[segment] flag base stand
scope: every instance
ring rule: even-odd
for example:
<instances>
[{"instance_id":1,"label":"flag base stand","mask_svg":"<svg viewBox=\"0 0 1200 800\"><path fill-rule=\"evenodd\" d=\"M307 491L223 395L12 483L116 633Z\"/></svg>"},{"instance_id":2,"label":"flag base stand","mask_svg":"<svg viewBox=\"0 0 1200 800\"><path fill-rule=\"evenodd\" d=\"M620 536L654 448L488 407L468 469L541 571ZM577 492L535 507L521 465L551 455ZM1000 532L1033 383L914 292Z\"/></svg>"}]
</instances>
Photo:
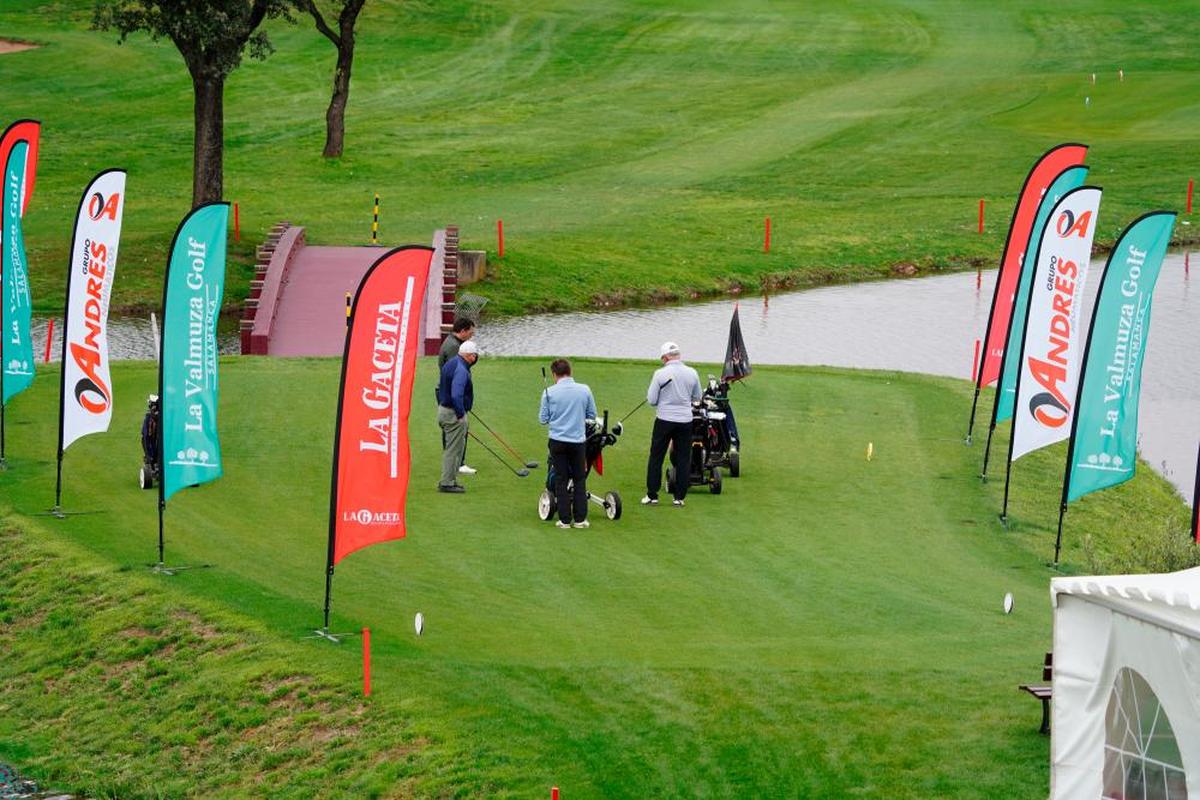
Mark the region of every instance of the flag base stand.
<instances>
[{"instance_id":1,"label":"flag base stand","mask_svg":"<svg viewBox=\"0 0 1200 800\"><path fill-rule=\"evenodd\" d=\"M998 515L998 518L1004 528L1007 530L1009 526L1009 522L1007 514L1003 514Z\"/></svg>"},{"instance_id":2,"label":"flag base stand","mask_svg":"<svg viewBox=\"0 0 1200 800\"><path fill-rule=\"evenodd\" d=\"M303 638L314 638L326 640L334 644L341 644L343 638L356 635L352 633L330 633L327 628L314 629L311 635Z\"/></svg>"},{"instance_id":3,"label":"flag base stand","mask_svg":"<svg viewBox=\"0 0 1200 800\"><path fill-rule=\"evenodd\" d=\"M55 506L48 510L32 514L31 516L51 516L57 519L66 519L73 516L90 515L104 513L103 510L73 511L69 511L65 510L59 506Z\"/></svg>"},{"instance_id":4,"label":"flag base stand","mask_svg":"<svg viewBox=\"0 0 1200 800\"><path fill-rule=\"evenodd\" d=\"M3 472L7 470L7 465L6 460L2 457L0 457L0 472Z\"/></svg>"},{"instance_id":5,"label":"flag base stand","mask_svg":"<svg viewBox=\"0 0 1200 800\"><path fill-rule=\"evenodd\" d=\"M964 446L973 446L973 438L969 433L964 440Z\"/></svg>"},{"instance_id":6,"label":"flag base stand","mask_svg":"<svg viewBox=\"0 0 1200 800\"><path fill-rule=\"evenodd\" d=\"M151 573L170 577L175 575L180 572L189 570L211 568L212 564L168 566L162 561L152 565L147 565Z\"/></svg>"},{"instance_id":7,"label":"flag base stand","mask_svg":"<svg viewBox=\"0 0 1200 800\"><path fill-rule=\"evenodd\" d=\"M985 473L981 473L979 477L981 481L981 483L987 483L989 479L988 475Z\"/></svg>"}]
</instances>

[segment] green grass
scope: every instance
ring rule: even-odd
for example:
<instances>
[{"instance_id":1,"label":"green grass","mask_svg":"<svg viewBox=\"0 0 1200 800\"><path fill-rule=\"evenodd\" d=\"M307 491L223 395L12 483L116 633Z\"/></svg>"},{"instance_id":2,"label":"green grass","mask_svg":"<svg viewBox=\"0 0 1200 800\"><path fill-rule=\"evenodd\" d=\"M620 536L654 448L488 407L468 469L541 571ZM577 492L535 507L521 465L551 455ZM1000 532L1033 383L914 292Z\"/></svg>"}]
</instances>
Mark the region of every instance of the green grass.
<instances>
[{"instance_id":1,"label":"green grass","mask_svg":"<svg viewBox=\"0 0 1200 800\"><path fill-rule=\"evenodd\" d=\"M30 516L53 501L56 375L52 369L8 407L9 471L0 474L0 502L9 507L0 564L0 758L54 785L102 797L253 796L543 796L557 784L568 798L689 796L1045 798L1048 741L1036 733L1040 709L1015 686L1036 677L1051 635L1047 585L1063 451L1051 447L1015 465L1011 531L996 522L1003 484L977 480L981 448L961 443L969 386L930 376L764 367L734 397L744 438L744 474L718 497L695 492L684 509L638 507L651 417L636 414L592 487L619 489L629 506L624 519L565 534L535 519L540 474L520 482L472 444L471 462L480 469L463 497L436 494L439 442L429 398L433 375L428 359L419 369L412 423L414 467L407 539L358 552L340 564L333 586L336 630L373 630L375 694L366 704L354 696L360 679L357 642L338 647L299 638L320 621L330 451L337 376L335 360L223 360L221 421L225 477L172 499L166 518L168 562L215 565L165 579L141 568L155 558L155 495L136 489L138 406L156 379L151 364L116 366L117 410L110 435L83 438L66 453L64 505L103 513L60 520ZM1076 503L1068 519L1064 570L1086 570L1085 533L1104 546L1188 516L1169 484L1144 466L1135 481ZM477 410L527 456L543 459L544 434L533 422L541 381L534 361L485 359L476 367ZM625 362L581 361L576 370L604 406L622 414L642 396L650 366ZM1013 616L1000 613L1005 591L1017 597ZM424 637L411 632L417 610L427 617Z\"/></svg>"},{"instance_id":2,"label":"green grass","mask_svg":"<svg viewBox=\"0 0 1200 800\"><path fill-rule=\"evenodd\" d=\"M226 196L240 203L244 230L229 301L244 297L253 245L280 218L307 225L313 243L364 243L369 236L372 193L381 193L383 242L422 242L447 222L461 224L465 246L495 250L495 219L505 220L507 241L498 276L479 288L499 313L683 298L716 292L887 275L902 261L930 271L996 263L1016 195L1032 160L1054 143L1075 140L1091 143L1091 179L1107 189L1098 240L1110 243L1129 220L1154 207L1182 208L1200 128L1194 43L1200 38L1200 8L1189 2L1068 1L1053 8L1027 0L995 4L917 0L870 2L652 1L456 0L444 3L370 2L361 20L344 158L332 164L319 158L334 49L307 24L270 29L279 51L266 62L247 62L228 82ZM118 47L112 34L88 31L90 0L5 0L0 35L42 41L44 48L1 57L0 106L9 117L34 116L45 121L40 184L26 223L36 303L50 313L60 307L71 216L84 182L98 169L116 164L130 168L129 205L114 304L129 309L158 303L166 246L191 197L191 88L174 48L139 35ZM770 215L775 229L771 254L762 254L762 218ZM975 234L976 203L988 199L987 232Z\"/></svg>"}]
</instances>

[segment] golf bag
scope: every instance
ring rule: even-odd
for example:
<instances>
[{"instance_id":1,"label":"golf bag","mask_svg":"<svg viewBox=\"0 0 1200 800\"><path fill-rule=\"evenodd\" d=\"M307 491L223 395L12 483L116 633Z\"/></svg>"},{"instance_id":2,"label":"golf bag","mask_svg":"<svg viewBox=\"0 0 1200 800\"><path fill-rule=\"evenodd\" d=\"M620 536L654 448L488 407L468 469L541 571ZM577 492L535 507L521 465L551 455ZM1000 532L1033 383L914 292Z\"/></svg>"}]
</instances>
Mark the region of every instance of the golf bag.
<instances>
[{"instance_id":1,"label":"golf bag","mask_svg":"<svg viewBox=\"0 0 1200 800\"><path fill-rule=\"evenodd\" d=\"M727 469L730 477L735 478L740 477L740 456L741 444L732 407L729 400L730 383L726 381L718 381L715 376L709 374L707 387L703 393L701 404L710 412L709 417L712 430L708 432L707 450L710 463Z\"/></svg>"},{"instance_id":2,"label":"golf bag","mask_svg":"<svg viewBox=\"0 0 1200 800\"><path fill-rule=\"evenodd\" d=\"M621 423L617 423L610 432L608 428L608 411L606 410L601 420L591 419L585 420L585 450L586 472L589 477L593 470L602 475L603 471L602 453L605 447L615 444L622 431ZM558 511L557 497L555 491L556 475L552 459L548 457L548 468L545 486L539 498L538 511L539 518L544 521L550 521ZM589 491L588 500L603 508L607 517L612 521L620 518L622 510L621 498L616 490L605 493L602 497ZM570 481L568 487L574 484Z\"/></svg>"},{"instance_id":3,"label":"golf bag","mask_svg":"<svg viewBox=\"0 0 1200 800\"><path fill-rule=\"evenodd\" d=\"M151 394L148 399L148 404L141 428L141 441L143 453L143 463L139 475L139 482L142 489L151 489L161 480L162 472L158 456L158 445L159 427L161 419L161 407L158 395Z\"/></svg>"},{"instance_id":4,"label":"golf bag","mask_svg":"<svg viewBox=\"0 0 1200 800\"><path fill-rule=\"evenodd\" d=\"M693 404L692 415L691 458L689 464L689 473L686 477L689 486L708 485L711 494L720 494L722 490L722 476L721 467L731 465L731 458L738 455L733 449L725 423L727 418L725 413L717 409L716 401L703 399ZM667 490L674 495L677 480L682 478L677 475L674 465L667 469ZM737 463L736 457L732 463Z\"/></svg>"}]
</instances>

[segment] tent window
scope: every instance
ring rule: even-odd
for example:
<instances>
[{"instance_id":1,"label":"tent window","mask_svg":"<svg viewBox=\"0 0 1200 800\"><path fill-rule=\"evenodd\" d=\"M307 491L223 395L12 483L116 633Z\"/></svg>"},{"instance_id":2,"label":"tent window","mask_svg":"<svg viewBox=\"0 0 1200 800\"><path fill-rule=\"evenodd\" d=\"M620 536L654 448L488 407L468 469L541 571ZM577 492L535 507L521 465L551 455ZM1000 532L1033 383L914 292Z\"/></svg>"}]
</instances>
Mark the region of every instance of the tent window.
<instances>
[{"instance_id":1,"label":"tent window","mask_svg":"<svg viewBox=\"0 0 1200 800\"><path fill-rule=\"evenodd\" d=\"M1107 708L1103 800L1187 800L1186 777L1178 745L1168 718L1157 697L1144 678L1134 670L1122 668L1116 677Z\"/></svg>"}]
</instances>

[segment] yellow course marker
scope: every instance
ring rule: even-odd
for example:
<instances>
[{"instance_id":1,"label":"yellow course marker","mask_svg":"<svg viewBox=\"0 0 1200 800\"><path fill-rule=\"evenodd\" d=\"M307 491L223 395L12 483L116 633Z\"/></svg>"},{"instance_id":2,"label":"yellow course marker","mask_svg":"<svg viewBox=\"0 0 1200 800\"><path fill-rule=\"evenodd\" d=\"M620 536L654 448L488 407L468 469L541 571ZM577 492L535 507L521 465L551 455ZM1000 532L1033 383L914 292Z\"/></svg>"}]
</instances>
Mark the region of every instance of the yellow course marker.
<instances>
[{"instance_id":1,"label":"yellow course marker","mask_svg":"<svg viewBox=\"0 0 1200 800\"><path fill-rule=\"evenodd\" d=\"M874 448L873 447L873 443L869 442L867 446L866 453L866 457L867 461L871 461L873 457Z\"/></svg>"}]
</instances>

